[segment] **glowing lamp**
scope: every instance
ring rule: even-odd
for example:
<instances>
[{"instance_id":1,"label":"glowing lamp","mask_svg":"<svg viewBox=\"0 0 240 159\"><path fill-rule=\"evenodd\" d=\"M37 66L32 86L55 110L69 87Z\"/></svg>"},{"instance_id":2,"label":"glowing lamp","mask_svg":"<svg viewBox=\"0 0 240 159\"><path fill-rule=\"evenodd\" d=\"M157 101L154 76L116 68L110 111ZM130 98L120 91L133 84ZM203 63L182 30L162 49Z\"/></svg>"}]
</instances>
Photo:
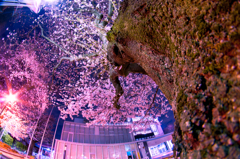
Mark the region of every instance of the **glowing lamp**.
<instances>
[{"instance_id":1,"label":"glowing lamp","mask_svg":"<svg viewBox=\"0 0 240 159\"><path fill-rule=\"evenodd\" d=\"M15 94L10 93L10 94L6 96L6 102L8 102L13 103L17 101L17 95Z\"/></svg>"},{"instance_id":2,"label":"glowing lamp","mask_svg":"<svg viewBox=\"0 0 240 159\"><path fill-rule=\"evenodd\" d=\"M18 92L14 94L12 93L12 89L10 89L9 92L9 94L7 94L3 97L5 97L5 102L12 103L16 102L18 99L17 98Z\"/></svg>"}]
</instances>

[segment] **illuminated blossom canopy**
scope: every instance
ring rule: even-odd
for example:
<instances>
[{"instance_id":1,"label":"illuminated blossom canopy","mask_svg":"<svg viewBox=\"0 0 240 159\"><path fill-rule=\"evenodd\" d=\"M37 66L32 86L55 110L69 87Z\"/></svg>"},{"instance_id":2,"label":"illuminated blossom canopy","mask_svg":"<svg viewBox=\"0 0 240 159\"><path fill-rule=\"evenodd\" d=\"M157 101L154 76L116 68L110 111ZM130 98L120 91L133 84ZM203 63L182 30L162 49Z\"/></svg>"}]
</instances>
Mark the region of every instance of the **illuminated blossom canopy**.
<instances>
[{"instance_id":1,"label":"illuminated blossom canopy","mask_svg":"<svg viewBox=\"0 0 240 159\"><path fill-rule=\"evenodd\" d=\"M48 107L48 91L48 87L47 83L48 75L44 69L45 67L38 61L35 50L34 52L32 46L34 45L30 46L24 42L23 42L16 47L9 45L5 45L1 48L3 53L0 59L1 66L2 70L1 69L0 77L2 84L0 88L1 92L0 91L1 97L3 102L1 102L2 108L2 112L0 120L1 127L5 127L7 131L11 133L11 135L17 138L24 138L30 136L35 125L36 125L37 117L43 113ZM7 108L3 110L3 107Z\"/></svg>"},{"instance_id":2,"label":"illuminated blossom canopy","mask_svg":"<svg viewBox=\"0 0 240 159\"><path fill-rule=\"evenodd\" d=\"M171 108L167 100L152 79L146 75L133 73L127 74L118 78L122 91L119 95L115 87L109 77L112 71L116 73L124 69L109 62L107 55L107 47L108 43L106 36L118 14L118 10L120 6L120 1L106 0L98 0L94 1L86 0L77 0L71 1L67 0L56 5L43 6L44 14L39 15L32 23L32 29L26 33L29 35L23 40L18 32L11 32L9 38L4 40L3 52L5 52L6 57L0 60L5 63L10 72L8 76L12 82L22 85L28 83L35 88L31 95L27 96L31 91L26 91L26 99L30 96L29 102L33 100L40 113L46 108L47 100L60 109L62 118L70 117L81 114L90 121L91 124L124 123L129 118L133 118L137 116L142 119L133 125L139 128L146 124L151 124L158 117L167 113ZM26 60L25 65L33 70L29 72L23 69L22 64L18 63L22 57ZM31 114L27 107L25 115ZM20 15L18 21L22 21ZM12 51L16 50L20 50L15 53ZM31 10L37 11L35 8ZM14 54L19 55L14 57Z\"/></svg>"}]
</instances>

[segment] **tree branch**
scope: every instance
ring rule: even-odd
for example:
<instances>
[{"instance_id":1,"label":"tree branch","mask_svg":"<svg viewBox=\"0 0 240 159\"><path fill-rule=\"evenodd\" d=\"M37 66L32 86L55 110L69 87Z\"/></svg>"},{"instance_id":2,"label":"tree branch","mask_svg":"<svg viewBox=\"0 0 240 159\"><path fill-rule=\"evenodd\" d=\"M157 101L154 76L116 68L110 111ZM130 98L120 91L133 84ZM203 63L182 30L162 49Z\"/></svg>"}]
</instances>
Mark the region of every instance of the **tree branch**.
<instances>
[{"instance_id":1,"label":"tree branch","mask_svg":"<svg viewBox=\"0 0 240 159\"><path fill-rule=\"evenodd\" d=\"M42 27L38 21L38 24L41 30L41 36L53 44L61 49L61 50L70 55L73 55L71 53L63 48L58 44L49 38L44 35L43 31L44 31Z\"/></svg>"},{"instance_id":2,"label":"tree branch","mask_svg":"<svg viewBox=\"0 0 240 159\"><path fill-rule=\"evenodd\" d=\"M119 76L123 76L125 77L129 75L129 73L137 73L146 74L145 70L139 65L135 63L127 63L125 64L120 66L121 68L120 70L112 69L110 71L110 80L114 86L114 87L116 91L116 95L113 100L114 101L113 106L118 109L120 109L120 105L117 104L119 99L122 95L124 92L121 85L119 80L118 78Z\"/></svg>"},{"instance_id":3,"label":"tree branch","mask_svg":"<svg viewBox=\"0 0 240 159\"><path fill-rule=\"evenodd\" d=\"M154 95L154 97L152 102L145 115L146 116L149 112L153 105L158 91L159 90L158 86Z\"/></svg>"}]
</instances>

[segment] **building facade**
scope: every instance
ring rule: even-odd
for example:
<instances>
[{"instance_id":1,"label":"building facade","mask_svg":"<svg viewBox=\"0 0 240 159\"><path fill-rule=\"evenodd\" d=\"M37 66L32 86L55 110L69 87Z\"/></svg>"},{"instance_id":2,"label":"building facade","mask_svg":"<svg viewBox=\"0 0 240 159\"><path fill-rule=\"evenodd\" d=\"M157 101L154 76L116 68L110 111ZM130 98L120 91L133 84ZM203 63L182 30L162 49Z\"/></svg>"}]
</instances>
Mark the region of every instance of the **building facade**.
<instances>
[{"instance_id":1,"label":"building facade","mask_svg":"<svg viewBox=\"0 0 240 159\"><path fill-rule=\"evenodd\" d=\"M114 125L102 126L100 125L88 126L82 123L72 122L65 121L64 123L60 140L56 140L55 147L55 151L54 158L57 159L139 159L162 158L163 156L167 156L172 155L172 151L171 134L162 134L162 130L157 126L153 128L152 133L148 128L145 132L145 134L158 134L153 136L145 135L144 137L144 132L134 131L133 132L130 130L128 125ZM140 133L143 137L139 138Z\"/></svg>"}]
</instances>

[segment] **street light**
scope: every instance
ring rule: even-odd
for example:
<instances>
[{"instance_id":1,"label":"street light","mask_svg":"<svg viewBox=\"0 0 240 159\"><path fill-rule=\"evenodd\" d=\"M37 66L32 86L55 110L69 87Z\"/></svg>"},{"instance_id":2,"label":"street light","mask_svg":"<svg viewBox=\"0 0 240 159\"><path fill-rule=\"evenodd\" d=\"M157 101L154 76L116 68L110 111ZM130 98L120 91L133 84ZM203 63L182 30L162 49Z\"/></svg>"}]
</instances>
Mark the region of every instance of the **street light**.
<instances>
[{"instance_id":1,"label":"street light","mask_svg":"<svg viewBox=\"0 0 240 159\"><path fill-rule=\"evenodd\" d=\"M0 116L2 114L5 109L7 105L7 104L11 104L12 105L16 102L18 101L17 95L18 97L18 92L14 94L12 93L12 89L9 89L9 94L4 95L4 98L1 99L6 102L5 103L5 104L0 113Z\"/></svg>"},{"instance_id":2,"label":"street light","mask_svg":"<svg viewBox=\"0 0 240 159\"><path fill-rule=\"evenodd\" d=\"M17 94L12 94L12 91L10 91L8 95L5 96L5 98L6 102L11 103L13 103L17 101Z\"/></svg>"},{"instance_id":3,"label":"street light","mask_svg":"<svg viewBox=\"0 0 240 159\"><path fill-rule=\"evenodd\" d=\"M1 111L0 114L1 115L5 109L8 103L12 105L14 103L19 100L17 98L18 92L14 94L12 93L12 89L9 89L9 94L5 95L4 94L4 98L0 98L0 101L3 101L5 103L4 106ZM4 129L0 136L0 141L4 133L6 127L4 127Z\"/></svg>"}]
</instances>

